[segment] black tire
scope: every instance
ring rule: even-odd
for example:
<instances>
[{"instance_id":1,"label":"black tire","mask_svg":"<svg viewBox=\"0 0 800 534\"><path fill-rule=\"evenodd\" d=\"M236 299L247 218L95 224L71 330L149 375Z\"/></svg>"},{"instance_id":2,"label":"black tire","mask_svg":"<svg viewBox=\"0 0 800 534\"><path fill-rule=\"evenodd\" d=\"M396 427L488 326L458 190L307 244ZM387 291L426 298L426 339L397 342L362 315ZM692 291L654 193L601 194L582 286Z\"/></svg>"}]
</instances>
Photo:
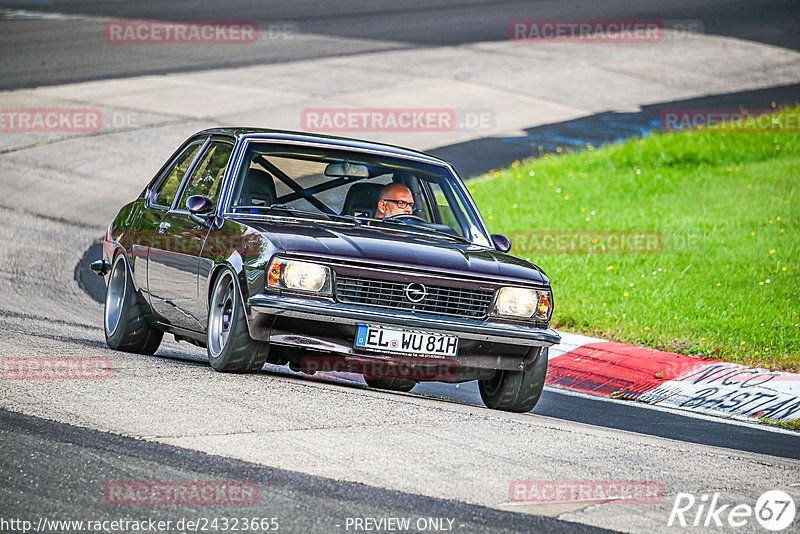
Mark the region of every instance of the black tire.
<instances>
[{"instance_id":1,"label":"black tire","mask_svg":"<svg viewBox=\"0 0 800 534\"><path fill-rule=\"evenodd\" d=\"M159 346L163 337L163 332L153 326L153 320L150 308L134 287L126 259L124 254L118 254L114 260L106 289L106 295L104 307L104 328L107 345L112 349L129 352L151 355L155 353Z\"/></svg>"},{"instance_id":2,"label":"black tire","mask_svg":"<svg viewBox=\"0 0 800 534\"><path fill-rule=\"evenodd\" d=\"M408 379L398 378L380 378L366 377L365 375L365 380L368 386L372 388L403 392L409 392L416 386L417 381Z\"/></svg>"},{"instance_id":3,"label":"black tire","mask_svg":"<svg viewBox=\"0 0 800 534\"><path fill-rule=\"evenodd\" d=\"M531 411L537 404L543 390L547 371L548 355L548 348L541 348L530 370L524 371L504 371L498 370L492 379L479 380L479 389L483 402L488 408L519 413Z\"/></svg>"},{"instance_id":4,"label":"black tire","mask_svg":"<svg viewBox=\"0 0 800 534\"><path fill-rule=\"evenodd\" d=\"M249 333L238 281L234 273L229 269L223 269L216 279L209 300L209 308L207 328L207 353L210 364L216 371L238 373L256 373L260 371L268 358L270 346L267 342L253 340Z\"/></svg>"}]
</instances>

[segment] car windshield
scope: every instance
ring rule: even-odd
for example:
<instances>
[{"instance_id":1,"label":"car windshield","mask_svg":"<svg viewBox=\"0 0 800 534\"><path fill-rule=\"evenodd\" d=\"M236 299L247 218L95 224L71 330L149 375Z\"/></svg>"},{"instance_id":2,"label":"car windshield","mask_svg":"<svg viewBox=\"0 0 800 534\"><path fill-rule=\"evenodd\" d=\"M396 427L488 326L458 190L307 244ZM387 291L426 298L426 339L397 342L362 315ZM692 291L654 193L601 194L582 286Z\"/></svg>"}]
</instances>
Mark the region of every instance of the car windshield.
<instances>
[{"instance_id":1,"label":"car windshield","mask_svg":"<svg viewBox=\"0 0 800 534\"><path fill-rule=\"evenodd\" d=\"M249 141L234 185L228 210L233 213L311 219L321 221L349 222L378 228L387 227L490 247L490 238L462 183L447 167L392 156L320 147L301 147Z\"/></svg>"}]
</instances>

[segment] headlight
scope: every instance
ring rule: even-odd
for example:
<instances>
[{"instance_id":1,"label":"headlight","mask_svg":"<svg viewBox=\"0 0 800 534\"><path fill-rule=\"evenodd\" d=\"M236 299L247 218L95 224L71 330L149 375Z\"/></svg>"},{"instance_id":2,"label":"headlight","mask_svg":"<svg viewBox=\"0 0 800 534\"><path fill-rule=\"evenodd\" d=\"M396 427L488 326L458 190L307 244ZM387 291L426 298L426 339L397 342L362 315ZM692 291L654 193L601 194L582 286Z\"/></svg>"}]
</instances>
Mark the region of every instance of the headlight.
<instances>
[{"instance_id":1,"label":"headlight","mask_svg":"<svg viewBox=\"0 0 800 534\"><path fill-rule=\"evenodd\" d=\"M272 260L268 270L267 285L272 288L305 291L326 294L331 294L331 276L329 267L309 262L276 258Z\"/></svg>"},{"instance_id":2,"label":"headlight","mask_svg":"<svg viewBox=\"0 0 800 534\"><path fill-rule=\"evenodd\" d=\"M493 311L493 315L522 318L532 318L538 320L548 321L552 314L552 294L548 291L542 291L525 288L515 287L503 287L498 292Z\"/></svg>"}]
</instances>

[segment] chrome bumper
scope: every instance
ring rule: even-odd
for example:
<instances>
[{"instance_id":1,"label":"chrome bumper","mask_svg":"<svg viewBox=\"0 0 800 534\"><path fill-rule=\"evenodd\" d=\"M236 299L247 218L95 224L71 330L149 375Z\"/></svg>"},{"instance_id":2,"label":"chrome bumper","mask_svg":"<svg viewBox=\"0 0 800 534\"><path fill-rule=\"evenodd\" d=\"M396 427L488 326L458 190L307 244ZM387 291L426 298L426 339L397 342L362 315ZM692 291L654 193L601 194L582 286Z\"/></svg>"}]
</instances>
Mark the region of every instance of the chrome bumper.
<instances>
[{"instance_id":1,"label":"chrome bumper","mask_svg":"<svg viewBox=\"0 0 800 534\"><path fill-rule=\"evenodd\" d=\"M547 347L560 343L561 338L555 330L531 327L520 325L417 314L411 314L390 310L383 310L327 301L314 300L276 295L258 294L248 299L248 307L259 314L352 325L359 323L366 323L426 330L454 334L461 338L484 342L526 346L538 346Z\"/></svg>"}]
</instances>

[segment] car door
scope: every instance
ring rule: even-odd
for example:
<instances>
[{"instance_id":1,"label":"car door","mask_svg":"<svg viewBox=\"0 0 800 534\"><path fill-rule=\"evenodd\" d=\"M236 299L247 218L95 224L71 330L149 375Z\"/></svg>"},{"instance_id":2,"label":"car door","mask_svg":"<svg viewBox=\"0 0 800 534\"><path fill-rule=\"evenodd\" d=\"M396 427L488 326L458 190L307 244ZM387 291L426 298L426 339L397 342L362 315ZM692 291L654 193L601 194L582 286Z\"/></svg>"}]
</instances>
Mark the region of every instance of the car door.
<instances>
[{"instance_id":1,"label":"car door","mask_svg":"<svg viewBox=\"0 0 800 534\"><path fill-rule=\"evenodd\" d=\"M201 333L206 327L192 312L198 308L197 302L199 298L197 281L200 255L206 237L209 231L207 227L191 219L185 202L191 195L206 195L215 205L219 196L226 167L234 146L232 141L213 137L204 147L184 182L178 198L163 216L158 226L158 235L151 240L148 259L148 285L153 309L159 314L161 320L173 326Z\"/></svg>"},{"instance_id":2,"label":"car door","mask_svg":"<svg viewBox=\"0 0 800 534\"><path fill-rule=\"evenodd\" d=\"M147 273L149 248L153 238L158 236L158 226L161 221L172 205L183 181L192 164L209 136L203 136L189 141L161 170L146 191L142 209L131 215L136 220L131 223L137 230L131 250L132 254L131 263L135 286L147 292L148 288Z\"/></svg>"}]
</instances>

